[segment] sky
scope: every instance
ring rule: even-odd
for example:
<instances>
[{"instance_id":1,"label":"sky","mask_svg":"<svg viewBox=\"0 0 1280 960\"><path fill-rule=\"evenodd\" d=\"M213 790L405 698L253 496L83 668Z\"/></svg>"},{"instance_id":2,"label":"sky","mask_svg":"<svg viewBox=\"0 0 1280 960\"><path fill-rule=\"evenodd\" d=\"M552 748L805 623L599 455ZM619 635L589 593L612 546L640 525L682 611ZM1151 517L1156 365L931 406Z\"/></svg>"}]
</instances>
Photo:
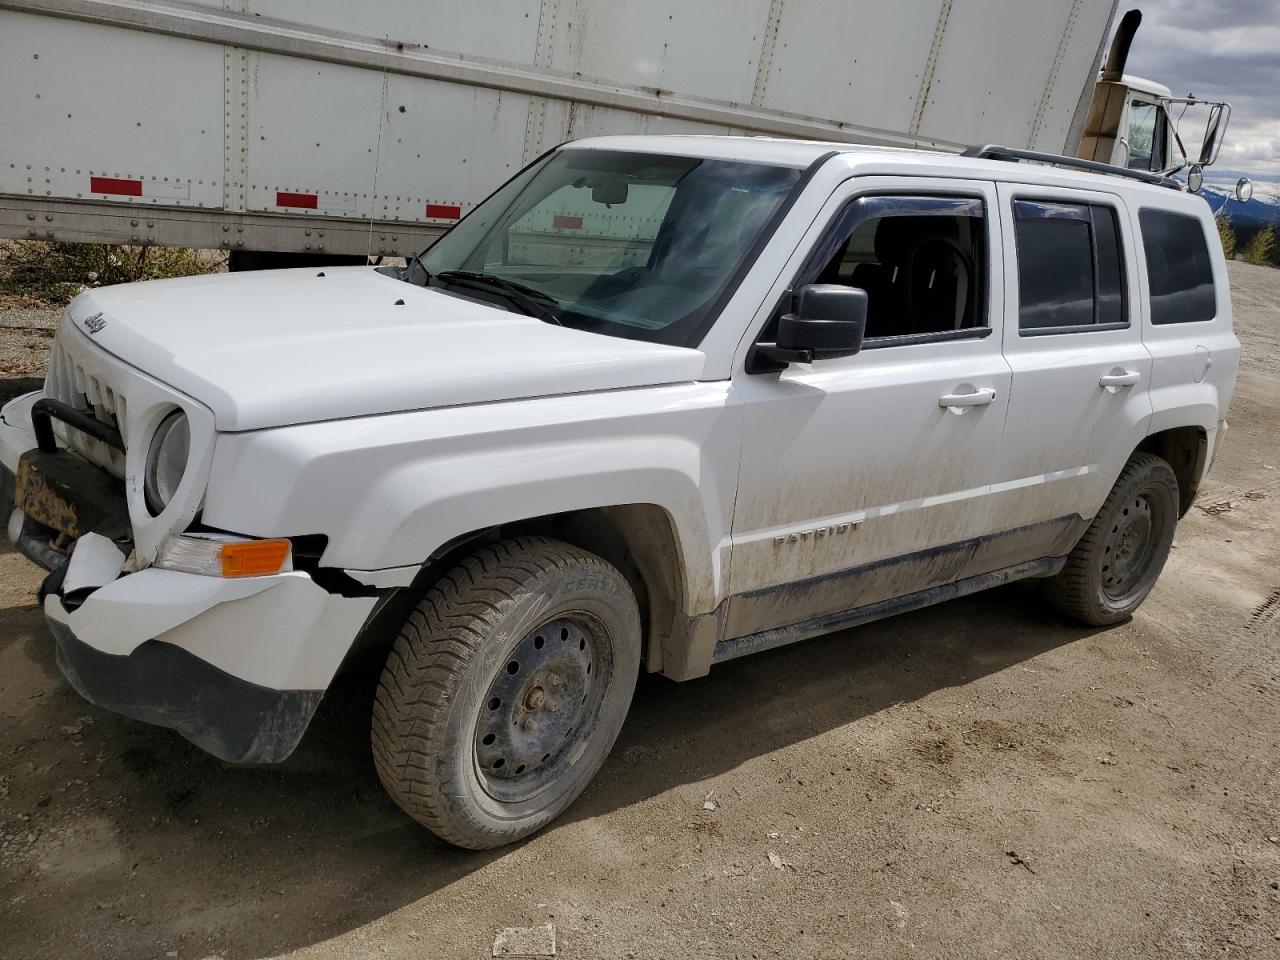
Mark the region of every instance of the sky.
<instances>
[{"instance_id":1,"label":"sky","mask_svg":"<svg viewBox=\"0 0 1280 960\"><path fill-rule=\"evenodd\" d=\"M1144 14L1125 71L1169 86L1176 97L1192 93L1201 98L1229 101L1233 110L1227 136L1216 165L1206 172L1207 181L1233 183L1241 174L1254 179L1259 195L1280 193L1280 0L1121 0L1115 19L1135 6ZM1198 149L1204 124L1192 124L1189 113L1181 134L1188 153Z\"/></svg>"}]
</instances>

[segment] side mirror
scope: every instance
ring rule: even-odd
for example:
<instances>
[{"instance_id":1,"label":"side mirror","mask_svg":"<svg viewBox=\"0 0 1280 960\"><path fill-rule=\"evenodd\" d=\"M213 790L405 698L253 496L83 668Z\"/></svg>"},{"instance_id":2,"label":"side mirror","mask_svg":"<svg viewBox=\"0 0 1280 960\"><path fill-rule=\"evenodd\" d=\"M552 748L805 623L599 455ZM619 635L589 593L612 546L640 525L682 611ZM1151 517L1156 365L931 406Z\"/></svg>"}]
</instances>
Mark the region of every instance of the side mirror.
<instances>
[{"instance_id":1,"label":"side mirror","mask_svg":"<svg viewBox=\"0 0 1280 960\"><path fill-rule=\"evenodd\" d=\"M776 344L759 343L754 350L757 369L780 369L793 362L810 363L816 360L854 355L861 349L867 320L868 298L865 290L834 284L810 284L801 288L796 298L796 310L779 317Z\"/></svg>"},{"instance_id":2,"label":"side mirror","mask_svg":"<svg viewBox=\"0 0 1280 960\"><path fill-rule=\"evenodd\" d=\"M1230 106L1223 103L1212 105L1207 122L1205 134L1197 164L1203 167L1212 165L1216 160L1223 142L1231 113Z\"/></svg>"},{"instance_id":3,"label":"side mirror","mask_svg":"<svg viewBox=\"0 0 1280 960\"><path fill-rule=\"evenodd\" d=\"M1253 192L1253 185L1250 179L1246 177L1241 177L1237 182L1234 193L1237 200L1241 202L1247 202L1252 198Z\"/></svg>"}]
</instances>

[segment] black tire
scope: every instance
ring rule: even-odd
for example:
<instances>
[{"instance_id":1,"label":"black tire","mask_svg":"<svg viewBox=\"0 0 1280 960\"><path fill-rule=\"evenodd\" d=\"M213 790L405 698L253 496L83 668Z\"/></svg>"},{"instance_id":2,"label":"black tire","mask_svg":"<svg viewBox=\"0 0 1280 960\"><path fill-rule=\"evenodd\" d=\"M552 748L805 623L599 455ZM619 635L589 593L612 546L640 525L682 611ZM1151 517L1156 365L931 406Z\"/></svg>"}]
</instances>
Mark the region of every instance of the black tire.
<instances>
[{"instance_id":1,"label":"black tire","mask_svg":"<svg viewBox=\"0 0 1280 960\"><path fill-rule=\"evenodd\" d=\"M1094 627L1114 624L1129 618L1153 588L1169 554L1179 514L1179 489L1175 474L1163 459L1147 452L1135 453L1126 464L1104 504L1070 555L1064 570L1046 582L1046 594L1065 614Z\"/></svg>"},{"instance_id":2,"label":"black tire","mask_svg":"<svg viewBox=\"0 0 1280 960\"><path fill-rule=\"evenodd\" d=\"M624 577L603 559L562 542L542 537L519 537L480 548L441 578L409 616L387 659L373 707L372 742L376 769L385 788L406 813L448 842L470 849L489 849L517 841L539 830L566 809L589 783L609 753L627 715L640 665L641 627L635 597Z\"/></svg>"}]
</instances>

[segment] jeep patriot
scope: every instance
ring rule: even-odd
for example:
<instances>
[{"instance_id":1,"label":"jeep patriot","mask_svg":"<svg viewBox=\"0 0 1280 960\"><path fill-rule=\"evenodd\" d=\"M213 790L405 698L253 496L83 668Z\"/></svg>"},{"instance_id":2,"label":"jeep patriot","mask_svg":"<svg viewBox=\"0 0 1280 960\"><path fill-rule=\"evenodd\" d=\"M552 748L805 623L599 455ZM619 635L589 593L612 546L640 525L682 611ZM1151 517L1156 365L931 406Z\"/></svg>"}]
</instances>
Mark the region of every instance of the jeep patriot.
<instances>
[{"instance_id":1,"label":"jeep patriot","mask_svg":"<svg viewBox=\"0 0 1280 960\"><path fill-rule=\"evenodd\" d=\"M1156 175L1071 169L994 147L964 155L736 137L608 137L569 143L535 160L406 266L308 269L185 278L94 289L75 298L62 317L43 390L9 402L0 421L0 497L9 535L24 554L52 571L39 592L63 674L90 702L174 730L226 761L275 763L288 758L341 666L364 653L384 664L370 723L376 771L400 807L438 835L462 847L491 848L526 836L558 816L592 780L620 731L641 669L689 681L729 659L1012 581L1033 578L1066 615L1099 627L1128 618L1150 592L1223 434L1239 359L1222 251L1208 204Z\"/></svg>"}]
</instances>

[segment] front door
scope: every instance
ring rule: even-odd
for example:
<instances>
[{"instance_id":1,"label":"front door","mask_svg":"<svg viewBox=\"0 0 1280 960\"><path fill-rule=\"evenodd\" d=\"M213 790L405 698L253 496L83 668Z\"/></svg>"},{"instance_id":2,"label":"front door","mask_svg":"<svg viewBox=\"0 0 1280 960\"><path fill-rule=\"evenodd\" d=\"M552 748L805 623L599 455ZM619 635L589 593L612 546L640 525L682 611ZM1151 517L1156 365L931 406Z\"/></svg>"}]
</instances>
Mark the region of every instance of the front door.
<instances>
[{"instance_id":1,"label":"front door","mask_svg":"<svg viewBox=\"0 0 1280 960\"><path fill-rule=\"evenodd\" d=\"M863 349L858 355L789 366L779 372L735 372L735 390L744 407L744 440L734 521L727 639L810 620L946 583L965 574L976 539L987 532L990 521L988 491L1009 401L1010 371L1000 350L1003 288L995 190L990 182L856 177L832 197L789 266L793 290L809 282L846 284L868 291L868 327ZM754 339L771 340L768 327Z\"/></svg>"}]
</instances>

